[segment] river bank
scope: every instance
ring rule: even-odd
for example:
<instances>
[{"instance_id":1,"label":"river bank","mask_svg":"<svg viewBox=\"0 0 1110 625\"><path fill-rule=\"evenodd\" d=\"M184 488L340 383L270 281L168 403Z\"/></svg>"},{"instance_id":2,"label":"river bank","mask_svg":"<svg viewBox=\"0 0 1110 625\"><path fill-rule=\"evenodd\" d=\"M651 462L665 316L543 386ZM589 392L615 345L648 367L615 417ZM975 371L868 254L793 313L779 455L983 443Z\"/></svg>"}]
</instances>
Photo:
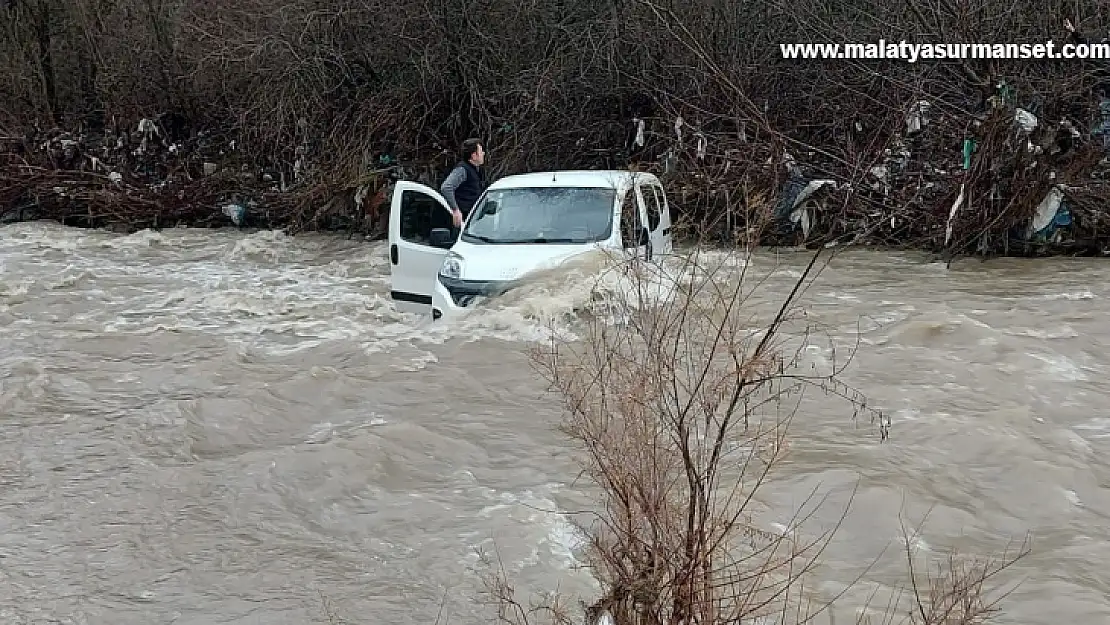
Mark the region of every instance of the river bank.
<instances>
[{"instance_id":1,"label":"river bank","mask_svg":"<svg viewBox=\"0 0 1110 625\"><path fill-rule=\"evenodd\" d=\"M351 230L374 236L383 231L380 212L386 179L399 174L393 166L366 170L361 178L341 181L325 174L307 179L296 166L293 175L240 149L235 139L221 134L201 132L190 138L174 140L163 125L144 117L131 132L121 128L95 136L57 129L18 137L0 137L0 223L46 219L70 226L109 229L124 232L179 226L204 227L244 226L286 230L290 234L307 230Z\"/></svg>"},{"instance_id":2,"label":"river bank","mask_svg":"<svg viewBox=\"0 0 1110 625\"><path fill-rule=\"evenodd\" d=\"M771 247L863 246L876 249L929 252L948 259L957 256L1100 256L1110 253L1110 230L1101 229L1109 188L1110 168L1095 142L1079 145L1077 132L1060 123L1038 135L1023 109L1002 110L984 119L979 140L965 146L961 166L922 157L938 139L918 131L895 136L878 162L854 180L821 175L829 170L812 151L798 158L784 148L776 159L771 145L758 145L742 160L743 176L711 175L703 153L684 163L672 151L657 159L614 165L611 153L587 166L593 168L649 169L665 180L678 237L720 243L736 241ZM363 152L359 167L330 171L327 162L312 162L305 147L292 164L264 158L239 146L234 133L176 132L164 116L92 134L53 129L0 137L0 223L48 220L71 226L126 232L180 226L278 229L290 234L308 231L344 232L372 239L386 238L391 188L396 180L414 180L436 188L455 160L448 149L431 149L398 154ZM1007 152L1015 138L1027 144L1025 151ZM504 165L493 175L516 173Z\"/></svg>"},{"instance_id":3,"label":"river bank","mask_svg":"<svg viewBox=\"0 0 1110 625\"><path fill-rule=\"evenodd\" d=\"M870 0L831 15L823 1L724 8L718 1L688 3L677 13L647 1L576 6L495 1L468 7L470 18L462 30L451 2L341 2L325 10L315 4L253 0L227 8L206 3L174 8L124 1L91 12L81 4L44 11L16 1L0 13L0 184L0 213L8 220L34 218L125 230L180 224L342 230L380 237L391 180L441 180L460 141L475 135L486 142L491 174L582 168L646 168L664 175L678 220L691 222L691 232L725 241L748 237L755 222L763 245L860 244L927 251L948 256L1100 254L1110 245L1104 214L1109 201L1110 95L1101 58L1018 59L1002 49L910 62L881 43L914 42L928 32L945 41L1083 41L1106 29L1100 4L1090 0L1019 11L995 1L971 18L962 11L922 11L917 5ZM861 59L787 55L781 44L797 40L873 42Z\"/></svg>"}]
</instances>

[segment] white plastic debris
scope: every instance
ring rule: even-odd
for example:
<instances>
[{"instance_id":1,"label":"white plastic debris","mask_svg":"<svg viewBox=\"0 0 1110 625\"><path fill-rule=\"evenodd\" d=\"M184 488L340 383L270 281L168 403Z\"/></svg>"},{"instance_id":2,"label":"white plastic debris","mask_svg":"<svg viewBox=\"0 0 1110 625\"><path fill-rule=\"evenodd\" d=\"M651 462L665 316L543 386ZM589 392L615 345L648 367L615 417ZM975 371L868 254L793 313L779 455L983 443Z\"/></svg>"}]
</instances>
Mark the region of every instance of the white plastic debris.
<instances>
[{"instance_id":1,"label":"white plastic debris","mask_svg":"<svg viewBox=\"0 0 1110 625\"><path fill-rule=\"evenodd\" d=\"M138 123L137 133L138 132L146 134L147 136L158 135L158 131L155 123L151 119L145 118Z\"/></svg>"},{"instance_id":2,"label":"white plastic debris","mask_svg":"<svg viewBox=\"0 0 1110 625\"><path fill-rule=\"evenodd\" d=\"M821 179L819 180L810 180L802 190L798 194L793 203L792 208L797 208L814 193L822 187L828 185L836 186L834 181L830 179Z\"/></svg>"},{"instance_id":3,"label":"white plastic debris","mask_svg":"<svg viewBox=\"0 0 1110 625\"><path fill-rule=\"evenodd\" d=\"M297 157L294 163L293 172L294 182L302 179L308 167L307 154L307 147L303 144L294 149Z\"/></svg>"},{"instance_id":4,"label":"white plastic debris","mask_svg":"<svg viewBox=\"0 0 1110 625\"><path fill-rule=\"evenodd\" d=\"M810 180L802 190L798 194L793 202L790 217L792 223L800 223L803 231L803 236L807 239L811 228L812 218L809 210L803 206L804 202L818 190L824 186L829 185L836 189L835 181L828 179L823 179L819 180Z\"/></svg>"},{"instance_id":5,"label":"white plastic debris","mask_svg":"<svg viewBox=\"0 0 1110 625\"><path fill-rule=\"evenodd\" d=\"M108 178L111 183L118 185L122 184L123 179L122 174L114 171L108 174Z\"/></svg>"},{"instance_id":6,"label":"white plastic debris","mask_svg":"<svg viewBox=\"0 0 1110 625\"><path fill-rule=\"evenodd\" d=\"M137 131L144 134L139 148L132 153L139 155L145 153L152 137L159 135L156 124L151 120L147 118L143 118L138 125Z\"/></svg>"},{"instance_id":7,"label":"white plastic debris","mask_svg":"<svg viewBox=\"0 0 1110 625\"><path fill-rule=\"evenodd\" d=\"M222 213L229 217L236 226L241 225L245 218L247 208L239 204L231 203L224 205Z\"/></svg>"},{"instance_id":8,"label":"white plastic debris","mask_svg":"<svg viewBox=\"0 0 1110 625\"><path fill-rule=\"evenodd\" d=\"M216 163L208 162L203 162L203 171L205 176L210 176L215 174L217 170L217 166Z\"/></svg>"},{"instance_id":9,"label":"white plastic debris","mask_svg":"<svg viewBox=\"0 0 1110 625\"><path fill-rule=\"evenodd\" d=\"M674 129L678 140L681 144L682 138L682 130L684 123L682 116L678 116L674 123Z\"/></svg>"},{"instance_id":10,"label":"white plastic debris","mask_svg":"<svg viewBox=\"0 0 1110 625\"><path fill-rule=\"evenodd\" d=\"M877 180L870 185L873 190L880 191L885 195L889 192L888 176L889 172L888 168L884 165L878 165L871 168L870 171L871 175L875 177Z\"/></svg>"},{"instance_id":11,"label":"white plastic debris","mask_svg":"<svg viewBox=\"0 0 1110 625\"><path fill-rule=\"evenodd\" d=\"M1028 233L1029 237L1041 231L1053 222L1058 212L1064 197L1059 185L1054 185L1050 191L1040 203L1031 221Z\"/></svg>"},{"instance_id":12,"label":"white plastic debris","mask_svg":"<svg viewBox=\"0 0 1110 625\"><path fill-rule=\"evenodd\" d=\"M636 133L634 143L635 146L639 147L645 145L645 125L644 120L637 117L634 121L636 125Z\"/></svg>"},{"instance_id":13,"label":"white plastic debris","mask_svg":"<svg viewBox=\"0 0 1110 625\"><path fill-rule=\"evenodd\" d=\"M798 169L797 163L793 156L789 152L784 150L783 157L783 161L787 171L792 173L797 171Z\"/></svg>"},{"instance_id":14,"label":"white plastic debris","mask_svg":"<svg viewBox=\"0 0 1110 625\"><path fill-rule=\"evenodd\" d=\"M369 194L370 187L364 184L358 188L353 199L357 207L361 210L365 210L364 205L365 200Z\"/></svg>"},{"instance_id":15,"label":"white plastic debris","mask_svg":"<svg viewBox=\"0 0 1110 625\"><path fill-rule=\"evenodd\" d=\"M664 155L662 162L664 174L668 175L674 172L677 162L677 157L673 150L674 149L669 149Z\"/></svg>"},{"instance_id":16,"label":"white plastic debris","mask_svg":"<svg viewBox=\"0 0 1110 625\"><path fill-rule=\"evenodd\" d=\"M700 131L696 134L697 140L697 159L703 159L706 157L707 141L704 135Z\"/></svg>"},{"instance_id":17,"label":"white plastic debris","mask_svg":"<svg viewBox=\"0 0 1110 625\"><path fill-rule=\"evenodd\" d=\"M911 134L919 131L929 123L926 115L931 105L928 101L922 100L916 103L911 109L911 111L906 121L907 129L907 134Z\"/></svg>"},{"instance_id":18,"label":"white plastic debris","mask_svg":"<svg viewBox=\"0 0 1110 625\"><path fill-rule=\"evenodd\" d=\"M1015 113L1015 120L1021 127L1025 133L1030 133L1038 126L1038 121L1035 115L1024 109L1018 108Z\"/></svg>"},{"instance_id":19,"label":"white plastic debris","mask_svg":"<svg viewBox=\"0 0 1110 625\"><path fill-rule=\"evenodd\" d=\"M808 210L803 207L798 207L791 214L790 219L792 223L796 223L800 222L802 227L804 237L808 239L811 225L811 219Z\"/></svg>"},{"instance_id":20,"label":"white plastic debris","mask_svg":"<svg viewBox=\"0 0 1110 625\"><path fill-rule=\"evenodd\" d=\"M953 231L953 220L960 207L963 203L965 198L965 184L961 184L959 194L950 211L946 226L946 232L945 245L949 245Z\"/></svg>"}]
</instances>

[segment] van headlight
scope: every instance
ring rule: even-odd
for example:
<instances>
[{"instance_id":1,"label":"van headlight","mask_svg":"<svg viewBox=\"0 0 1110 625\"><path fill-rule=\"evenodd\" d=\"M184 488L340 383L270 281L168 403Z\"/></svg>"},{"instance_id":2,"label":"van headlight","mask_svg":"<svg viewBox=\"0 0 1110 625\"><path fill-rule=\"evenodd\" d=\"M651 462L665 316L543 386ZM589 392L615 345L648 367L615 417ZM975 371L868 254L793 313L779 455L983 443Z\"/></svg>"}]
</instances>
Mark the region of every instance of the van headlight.
<instances>
[{"instance_id":1,"label":"van headlight","mask_svg":"<svg viewBox=\"0 0 1110 625\"><path fill-rule=\"evenodd\" d=\"M453 253L449 253L445 258L439 272L441 276L452 279L460 279L462 274L463 258L457 254Z\"/></svg>"}]
</instances>

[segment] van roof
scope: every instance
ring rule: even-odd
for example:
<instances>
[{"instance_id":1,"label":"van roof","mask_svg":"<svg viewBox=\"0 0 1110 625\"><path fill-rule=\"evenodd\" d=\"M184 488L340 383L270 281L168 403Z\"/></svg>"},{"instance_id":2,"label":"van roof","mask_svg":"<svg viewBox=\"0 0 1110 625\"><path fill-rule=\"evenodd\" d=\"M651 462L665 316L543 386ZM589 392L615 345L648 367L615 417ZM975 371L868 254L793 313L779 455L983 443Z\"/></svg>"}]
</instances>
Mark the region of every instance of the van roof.
<instances>
[{"instance_id":1,"label":"van roof","mask_svg":"<svg viewBox=\"0 0 1110 625\"><path fill-rule=\"evenodd\" d=\"M489 186L490 190L510 188L545 187L601 187L621 190L631 186L632 180L638 178L648 181L657 181L656 176L647 172L638 172L623 170L567 170L558 171L534 172L507 176L499 179Z\"/></svg>"}]
</instances>

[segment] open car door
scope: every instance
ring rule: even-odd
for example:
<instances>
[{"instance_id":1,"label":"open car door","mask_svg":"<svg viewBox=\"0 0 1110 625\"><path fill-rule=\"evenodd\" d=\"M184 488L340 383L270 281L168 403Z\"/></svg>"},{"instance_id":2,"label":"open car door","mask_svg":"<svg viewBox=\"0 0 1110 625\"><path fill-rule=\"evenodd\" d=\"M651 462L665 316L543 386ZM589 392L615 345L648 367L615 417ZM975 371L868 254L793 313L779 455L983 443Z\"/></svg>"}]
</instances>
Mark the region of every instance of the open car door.
<instances>
[{"instance_id":1,"label":"open car door","mask_svg":"<svg viewBox=\"0 0 1110 625\"><path fill-rule=\"evenodd\" d=\"M669 209L663 189L659 184L653 181L646 181L637 186L645 212L645 224L650 232L649 237L652 251L656 255L666 255L672 253L673 249L671 233L671 222Z\"/></svg>"},{"instance_id":2,"label":"open car door","mask_svg":"<svg viewBox=\"0 0 1110 625\"><path fill-rule=\"evenodd\" d=\"M448 205L441 195L429 187L411 181L397 181L392 195L389 222L389 245L391 289L391 299L399 311L431 314L432 295L437 275L449 248L432 246L432 229L441 228L453 229L452 214Z\"/></svg>"},{"instance_id":3,"label":"open car door","mask_svg":"<svg viewBox=\"0 0 1110 625\"><path fill-rule=\"evenodd\" d=\"M623 198L620 209L619 220L622 247L634 257L638 257L650 260L651 250L649 233L645 226L646 213L640 200L637 188L633 186L628 189Z\"/></svg>"}]
</instances>

